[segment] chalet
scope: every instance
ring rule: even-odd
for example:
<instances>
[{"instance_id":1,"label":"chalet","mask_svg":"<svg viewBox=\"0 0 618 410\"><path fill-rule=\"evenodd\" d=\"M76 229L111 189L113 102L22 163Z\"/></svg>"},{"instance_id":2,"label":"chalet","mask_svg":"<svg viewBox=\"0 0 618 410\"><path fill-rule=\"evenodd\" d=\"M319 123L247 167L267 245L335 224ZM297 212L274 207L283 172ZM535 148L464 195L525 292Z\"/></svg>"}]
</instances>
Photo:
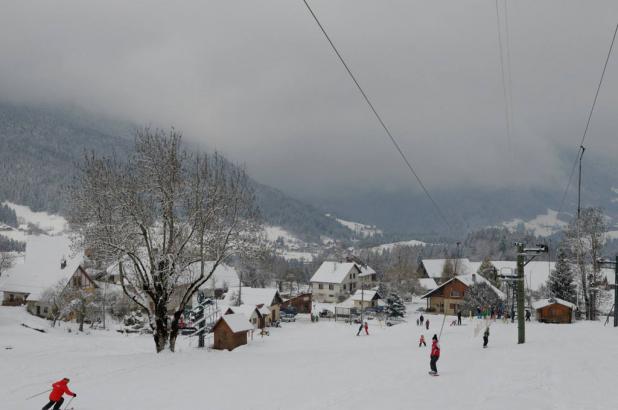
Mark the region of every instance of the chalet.
<instances>
[{"instance_id":1,"label":"chalet","mask_svg":"<svg viewBox=\"0 0 618 410\"><path fill-rule=\"evenodd\" d=\"M232 350L239 346L247 344L247 336L248 332L253 330L254 328L245 315L239 313L223 315L215 324L213 328L214 339L213 348L219 350Z\"/></svg>"},{"instance_id":2,"label":"chalet","mask_svg":"<svg viewBox=\"0 0 618 410\"><path fill-rule=\"evenodd\" d=\"M355 262L339 262L325 261L318 269L311 279L311 285L313 300L319 302L336 303L344 300L362 286L366 288L371 288L377 285L378 281L378 275L371 267Z\"/></svg>"},{"instance_id":3,"label":"chalet","mask_svg":"<svg viewBox=\"0 0 618 410\"><path fill-rule=\"evenodd\" d=\"M536 313L536 317L539 322L552 323L573 323L576 307L573 303L556 298L538 300L537 302L533 303L533 307Z\"/></svg>"},{"instance_id":4,"label":"chalet","mask_svg":"<svg viewBox=\"0 0 618 410\"><path fill-rule=\"evenodd\" d=\"M29 312L38 316L48 317L50 306L43 300L45 291L59 284L63 284L67 287L93 289L97 287L95 282L87 273L82 264L83 259L81 256L71 257L69 239L63 236L50 236L42 235L28 237L26 247L26 257L24 262L15 266L3 275L0 289L3 293L2 305L26 305Z\"/></svg>"},{"instance_id":5,"label":"chalet","mask_svg":"<svg viewBox=\"0 0 618 410\"><path fill-rule=\"evenodd\" d=\"M460 275L450 279L421 297L427 300L427 310L432 311L454 315L463 309L464 299L466 293L469 287L478 283L485 283L494 291L499 298L505 299L506 295L501 291L495 287L486 279L480 275L474 273L467 275Z\"/></svg>"},{"instance_id":6,"label":"chalet","mask_svg":"<svg viewBox=\"0 0 618 410\"><path fill-rule=\"evenodd\" d=\"M293 307L297 313L312 313L312 294L308 292L306 293L302 293L284 301L281 306L282 310L288 307Z\"/></svg>"},{"instance_id":7,"label":"chalet","mask_svg":"<svg viewBox=\"0 0 618 410\"><path fill-rule=\"evenodd\" d=\"M458 259L422 259L419 269L420 277L433 279L438 283L443 282L444 271L449 269L448 264L453 270L454 275L464 275L476 273L476 269L474 269L474 264L470 262L468 258L460 258Z\"/></svg>"},{"instance_id":8,"label":"chalet","mask_svg":"<svg viewBox=\"0 0 618 410\"><path fill-rule=\"evenodd\" d=\"M224 298L224 302L231 306L240 304L238 302L239 295L241 304L255 306L259 309L266 307L270 312L265 319L267 323L274 321L278 321L280 318L280 306L283 301L276 288L254 288L242 286L238 289L234 289L229 291Z\"/></svg>"}]
</instances>

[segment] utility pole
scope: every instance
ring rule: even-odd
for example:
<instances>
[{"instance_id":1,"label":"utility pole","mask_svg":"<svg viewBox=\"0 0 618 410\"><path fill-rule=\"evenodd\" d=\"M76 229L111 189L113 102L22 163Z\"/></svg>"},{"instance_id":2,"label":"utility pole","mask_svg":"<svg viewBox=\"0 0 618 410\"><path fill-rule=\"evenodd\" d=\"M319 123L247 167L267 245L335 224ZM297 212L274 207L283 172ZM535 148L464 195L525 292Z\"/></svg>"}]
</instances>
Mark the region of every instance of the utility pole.
<instances>
[{"instance_id":1,"label":"utility pole","mask_svg":"<svg viewBox=\"0 0 618 410\"><path fill-rule=\"evenodd\" d=\"M582 158L584 154L585 148L583 145L580 145L581 152L579 158L579 168L578 189L578 200L577 215L578 220L580 216L581 206L581 189L582 167Z\"/></svg>"},{"instance_id":2,"label":"utility pole","mask_svg":"<svg viewBox=\"0 0 618 410\"><path fill-rule=\"evenodd\" d=\"M518 330L518 344L522 344L525 343L525 329L524 306L525 301L524 294L524 276L525 256L523 243L517 243L517 279L516 283L517 295L517 308Z\"/></svg>"},{"instance_id":3,"label":"utility pole","mask_svg":"<svg viewBox=\"0 0 618 410\"><path fill-rule=\"evenodd\" d=\"M516 243L517 249L517 273L516 278L517 300L518 337L518 344L522 344L525 343L525 299L524 276L524 267L537 256L543 253L548 253L548 246L543 244L539 244L532 248L525 248L523 243ZM526 256L531 256L527 261Z\"/></svg>"}]
</instances>

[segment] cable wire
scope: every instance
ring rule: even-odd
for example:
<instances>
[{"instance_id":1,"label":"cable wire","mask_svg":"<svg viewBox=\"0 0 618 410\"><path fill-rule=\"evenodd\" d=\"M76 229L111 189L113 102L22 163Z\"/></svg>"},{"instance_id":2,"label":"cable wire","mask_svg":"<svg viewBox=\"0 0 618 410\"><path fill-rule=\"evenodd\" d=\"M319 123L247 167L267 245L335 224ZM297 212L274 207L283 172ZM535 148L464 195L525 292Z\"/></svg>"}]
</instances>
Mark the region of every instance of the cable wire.
<instances>
[{"instance_id":1,"label":"cable wire","mask_svg":"<svg viewBox=\"0 0 618 410\"><path fill-rule=\"evenodd\" d=\"M505 60L503 47L502 42L502 32L500 14L499 9L498 0L495 0L495 4L497 23L497 31L499 50L501 73L503 93L504 103L506 129L507 145L507 154L510 158L511 133L510 110L509 98L509 94L507 90L507 82L505 70L505 65L504 60Z\"/></svg>"},{"instance_id":2,"label":"cable wire","mask_svg":"<svg viewBox=\"0 0 618 410\"><path fill-rule=\"evenodd\" d=\"M581 148L584 144L596 104L604 78L608 64L614 45L617 33L618 33L618 25L616 25L612 40L607 55L596 91L595 95L587 120L583 135L578 148L577 154L574 161L565 190L562 197L558 211L558 215L563 209L564 205L572 180L574 174L576 170Z\"/></svg>"},{"instance_id":3,"label":"cable wire","mask_svg":"<svg viewBox=\"0 0 618 410\"><path fill-rule=\"evenodd\" d=\"M344 59L314 12L306 0L303 0L304 4L322 32L350 77L360 92L369 107L401 157L407 167L413 175L427 197L433 206L437 214L448 228L451 232L455 232L454 228L430 193L399 145L366 93Z\"/></svg>"}]
</instances>

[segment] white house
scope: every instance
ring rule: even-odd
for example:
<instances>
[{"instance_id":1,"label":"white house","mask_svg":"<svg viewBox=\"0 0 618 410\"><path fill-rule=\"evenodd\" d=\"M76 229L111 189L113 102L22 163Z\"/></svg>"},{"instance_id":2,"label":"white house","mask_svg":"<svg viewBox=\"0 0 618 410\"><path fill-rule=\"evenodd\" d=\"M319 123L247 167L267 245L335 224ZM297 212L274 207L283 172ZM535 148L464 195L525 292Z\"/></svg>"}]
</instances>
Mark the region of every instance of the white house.
<instances>
[{"instance_id":1,"label":"white house","mask_svg":"<svg viewBox=\"0 0 618 410\"><path fill-rule=\"evenodd\" d=\"M374 287L377 283L377 274L371 267L353 262L340 262L324 261L310 280L313 300L317 302L337 303L342 301L352 294L363 285L367 288Z\"/></svg>"}]
</instances>

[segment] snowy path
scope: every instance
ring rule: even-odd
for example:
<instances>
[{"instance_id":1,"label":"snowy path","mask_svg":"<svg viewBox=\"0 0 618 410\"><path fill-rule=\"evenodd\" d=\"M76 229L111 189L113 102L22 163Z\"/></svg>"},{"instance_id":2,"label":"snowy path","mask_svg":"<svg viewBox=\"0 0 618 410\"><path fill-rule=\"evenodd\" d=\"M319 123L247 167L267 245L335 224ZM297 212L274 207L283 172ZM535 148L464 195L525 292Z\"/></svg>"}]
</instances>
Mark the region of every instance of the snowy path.
<instances>
[{"instance_id":1,"label":"snowy path","mask_svg":"<svg viewBox=\"0 0 618 410\"><path fill-rule=\"evenodd\" d=\"M88 335L69 333L62 329L43 334L18 326L22 321L41 326L45 324L15 308L0 308L0 395L4 407L17 410L40 408L45 400L24 401L25 397L46 389L49 383L64 376L72 377L71 387L80 395L74 402L76 409L260 409L418 409L422 408L447 409L613 409L618 401L612 394L616 376L618 331L598 323L580 323L569 326L532 324L527 327L527 344L516 345L516 326L500 323L492 324L489 348L483 350L481 337L473 338L474 325L466 322L460 327L445 326L442 343L442 356L438 364L440 377L427 376L429 348L417 348L419 335L423 332L428 340L440 330L441 318L430 316L432 327L427 331L409 323L387 328L370 325L370 336L355 336L356 326L324 321L316 324L300 321L272 331L269 337L253 339L249 345L231 352L199 351L184 343L177 354L154 354L150 337L134 336L128 337L101 331Z\"/></svg>"}]
</instances>

